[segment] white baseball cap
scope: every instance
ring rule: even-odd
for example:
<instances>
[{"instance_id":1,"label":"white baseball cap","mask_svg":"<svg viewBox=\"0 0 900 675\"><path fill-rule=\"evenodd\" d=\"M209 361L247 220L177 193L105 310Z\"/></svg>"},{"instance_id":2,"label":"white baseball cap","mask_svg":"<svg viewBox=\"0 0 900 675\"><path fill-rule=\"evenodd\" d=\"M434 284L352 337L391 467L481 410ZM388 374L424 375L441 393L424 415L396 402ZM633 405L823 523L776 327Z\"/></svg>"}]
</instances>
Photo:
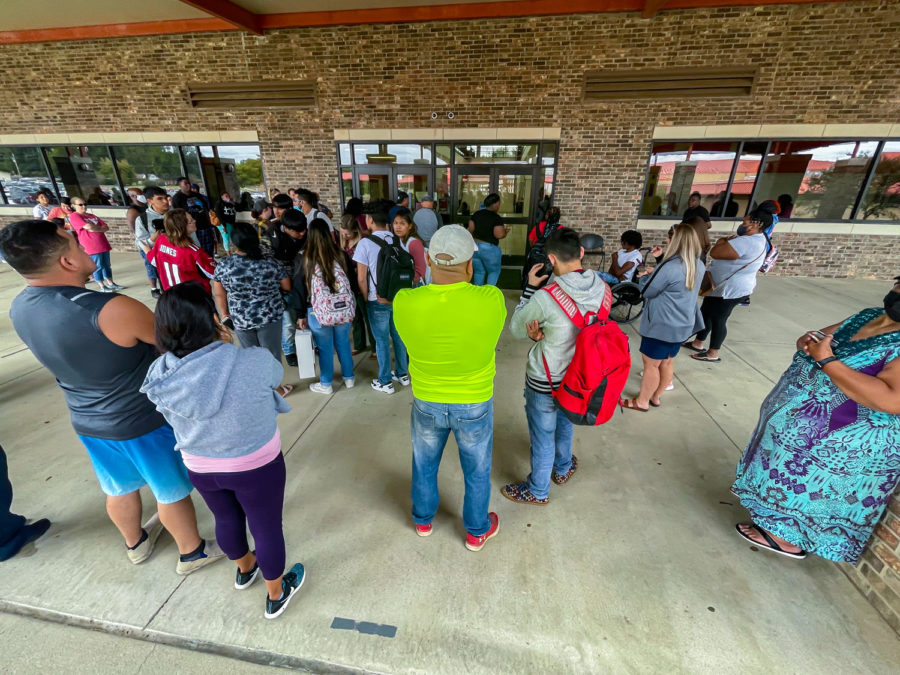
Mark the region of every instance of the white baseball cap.
<instances>
[{"instance_id":1,"label":"white baseball cap","mask_svg":"<svg viewBox=\"0 0 900 675\"><path fill-rule=\"evenodd\" d=\"M450 224L439 228L432 237L429 244L429 256L435 264L449 266L460 264L470 260L477 249L474 239L468 230L460 225Z\"/></svg>"}]
</instances>

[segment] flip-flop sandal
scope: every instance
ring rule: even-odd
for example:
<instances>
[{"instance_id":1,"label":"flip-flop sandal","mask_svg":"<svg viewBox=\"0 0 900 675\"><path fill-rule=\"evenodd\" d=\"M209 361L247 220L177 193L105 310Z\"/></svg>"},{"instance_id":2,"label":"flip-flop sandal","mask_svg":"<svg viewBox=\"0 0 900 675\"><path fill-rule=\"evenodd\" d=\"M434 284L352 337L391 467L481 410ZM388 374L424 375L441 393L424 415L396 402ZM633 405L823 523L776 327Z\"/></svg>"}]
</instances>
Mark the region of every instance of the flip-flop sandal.
<instances>
[{"instance_id":1,"label":"flip-flop sandal","mask_svg":"<svg viewBox=\"0 0 900 675\"><path fill-rule=\"evenodd\" d=\"M799 560L807 557L807 552L801 550L796 553L786 551L780 547L766 531L753 523L740 523L735 525L736 532L744 539L753 545L765 550L790 558ZM760 543L741 531L741 525L747 525L754 530L765 539L768 545Z\"/></svg>"},{"instance_id":2,"label":"flip-flop sandal","mask_svg":"<svg viewBox=\"0 0 900 675\"><path fill-rule=\"evenodd\" d=\"M701 348L697 348L693 346L691 342L681 343L681 347L698 353L704 351L706 351Z\"/></svg>"},{"instance_id":3,"label":"flip-flop sandal","mask_svg":"<svg viewBox=\"0 0 900 675\"><path fill-rule=\"evenodd\" d=\"M651 400L652 401L649 401L650 406L655 407L657 408L661 406L661 402L659 403L655 403Z\"/></svg>"},{"instance_id":4,"label":"flip-flop sandal","mask_svg":"<svg viewBox=\"0 0 900 675\"><path fill-rule=\"evenodd\" d=\"M645 413L649 411L649 408L641 408L636 405L636 399L628 399L620 398L618 403L621 409L626 409L633 410Z\"/></svg>"},{"instance_id":5,"label":"flip-flop sandal","mask_svg":"<svg viewBox=\"0 0 900 675\"><path fill-rule=\"evenodd\" d=\"M721 358L718 357L714 358L708 358L708 351L704 350L692 355L691 354L691 358L698 361L712 363L717 363L721 362Z\"/></svg>"},{"instance_id":6,"label":"flip-flop sandal","mask_svg":"<svg viewBox=\"0 0 900 675\"><path fill-rule=\"evenodd\" d=\"M284 398L288 396L294 388L294 385L289 384L285 384L280 386L277 390L280 395Z\"/></svg>"}]
</instances>

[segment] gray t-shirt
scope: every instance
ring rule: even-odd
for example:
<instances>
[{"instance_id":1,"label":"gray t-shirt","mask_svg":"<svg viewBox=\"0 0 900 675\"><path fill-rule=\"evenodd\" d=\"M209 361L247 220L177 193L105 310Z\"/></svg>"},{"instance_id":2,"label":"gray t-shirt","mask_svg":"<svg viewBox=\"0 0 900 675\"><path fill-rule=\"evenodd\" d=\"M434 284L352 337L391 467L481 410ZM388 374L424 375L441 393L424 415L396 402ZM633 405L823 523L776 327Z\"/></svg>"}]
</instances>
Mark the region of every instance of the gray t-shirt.
<instances>
[{"instance_id":1,"label":"gray t-shirt","mask_svg":"<svg viewBox=\"0 0 900 675\"><path fill-rule=\"evenodd\" d=\"M425 243L427 247L432 237L441 224L438 214L432 209L428 208L421 208L414 213L414 221L416 225L418 233Z\"/></svg>"},{"instance_id":2,"label":"gray t-shirt","mask_svg":"<svg viewBox=\"0 0 900 675\"><path fill-rule=\"evenodd\" d=\"M766 240L763 233L749 236L738 236L728 241L739 256L737 260L725 260L711 259L709 269L716 287L708 296L712 297L720 297L724 299L736 299L750 295L755 289L758 271L764 260L766 247Z\"/></svg>"}]
</instances>

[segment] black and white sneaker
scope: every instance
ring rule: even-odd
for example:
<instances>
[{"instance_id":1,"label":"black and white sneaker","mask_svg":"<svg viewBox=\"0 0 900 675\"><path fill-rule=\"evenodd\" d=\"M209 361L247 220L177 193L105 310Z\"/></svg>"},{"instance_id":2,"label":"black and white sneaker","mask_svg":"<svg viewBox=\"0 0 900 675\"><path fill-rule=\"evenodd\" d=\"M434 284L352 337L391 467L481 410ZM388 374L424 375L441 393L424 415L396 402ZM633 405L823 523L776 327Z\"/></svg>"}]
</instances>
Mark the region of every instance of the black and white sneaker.
<instances>
[{"instance_id":1,"label":"black and white sneaker","mask_svg":"<svg viewBox=\"0 0 900 675\"><path fill-rule=\"evenodd\" d=\"M245 573L240 571L240 568L237 569L234 587L238 590L244 590L254 583L259 574L259 567L256 563L251 570Z\"/></svg>"},{"instance_id":2,"label":"black and white sneaker","mask_svg":"<svg viewBox=\"0 0 900 675\"><path fill-rule=\"evenodd\" d=\"M275 619L283 613L292 599L304 582L306 577L303 564L297 563L283 576L282 583L282 597L278 600L271 600L267 595L266 602L266 610L264 615L266 619Z\"/></svg>"},{"instance_id":3,"label":"black and white sneaker","mask_svg":"<svg viewBox=\"0 0 900 675\"><path fill-rule=\"evenodd\" d=\"M392 371L392 380L399 383L404 386L410 386L410 379L408 375L402 375L398 376L396 371Z\"/></svg>"}]
</instances>

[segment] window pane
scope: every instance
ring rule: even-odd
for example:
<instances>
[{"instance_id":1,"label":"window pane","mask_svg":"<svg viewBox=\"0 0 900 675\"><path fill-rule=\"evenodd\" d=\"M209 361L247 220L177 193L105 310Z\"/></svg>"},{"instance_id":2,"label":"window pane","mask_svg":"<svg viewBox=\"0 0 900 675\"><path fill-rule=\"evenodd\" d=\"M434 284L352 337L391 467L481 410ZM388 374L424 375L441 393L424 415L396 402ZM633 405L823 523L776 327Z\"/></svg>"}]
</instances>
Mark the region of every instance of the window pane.
<instances>
[{"instance_id":1,"label":"window pane","mask_svg":"<svg viewBox=\"0 0 900 675\"><path fill-rule=\"evenodd\" d=\"M426 174L398 172L397 175L397 182L398 190L406 192L412 196L415 201L411 203L410 208L414 210L416 204L428 191L429 176Z\"/></svg>"},{"instance_id":2,"label":"window pane","mask_svg":"<svg viewBox=\"0 0 900 675\"><path fill-rule=\"evenodd\" d=\"M181 175L182 169L176 146L128 145L123 146L115 146L113 150L122 180L126 187L137 187L141 189L146 185L156 185L164 188L171 194L177 190L176 179Z\"/></svg>"},{"instance_id":3,"label":"window pane","mask_svg":"<svg viewBox=\"0 0 900 675\"><path fill-rule=\"evenodd\" d=\"M217 158L211 157L201 157L201 165L211 201L213 206L223 192L228 192L233 201L241 204L241 210L247 210L248 203L252 207L252 200L265 197L265 191L259 145L245 145L227 146L221 145L216 147Z\"/></svg>"},{"instance_id":4,"label":"window pane","mask_svg":"<svg viewBox=\"0 0 900 675\"><path fill-rule=\"evenodd\" d=\"M885 143L870 183L857 214L857 219L885 220L900 220L900 142L893 141Z\"/></svg>"},{"instance_id":5,"label":"window pane","mask_svg":"<svg viewBox=\"0 0 900 675\"><path fill-rule=\"evenodd\" d=\"M214 149L212 145L200 145L199 148L201 157L214 157L215 153Z\"/></svg>"},{"instance_id":6,"label":"window pane","mask_svg":"<svg viewBox=\"0 0 900 675\"><path fill-rule=\"evenodd\" d=\"M435 178L436 182L435 189L437 201L435 205L436 211L441 214L449 214L450 204L449 195L450 197L449 187L450 169L445 167L435 169Z\"/></svg>"},{"instance_id":7,"label":"window pane","mask_svg":"<svg viewBox=\"0 0 900 675\"><path fill-rule=\"evenodd\" d=\"M392 189L390 183L390 175L386 173L381 174L369 173L362 171L358 175L360 194L360 198L366 203L378 200L393 200Z\"/></svg>"},{"instance_id":8,"label":"window pane","mask_svg":"<svg viewBox=\"0 0 900 675\"><path fill-rule=\"evenodd\" d=\"M206 192L202 178L200 160L197 150L195 146L182 146L184 156L185 166L187 170L187 176L192 184L197 184L199 188L199 192L205 196Z\"/></svg>"},{"instance_id":9,"label":"window pane","mask_svg":"<svg viewBox=\"0 0 900 675\"><path fill-rule=\"evenodd\" d=\"M542 189L537 209L537 222L545 219L547 211L552 204L552 200L554 180L554 169L550 168L545 168L543 172L543 180Z\"/></svg>"},{"instance_id":10,"label":"window pane","mask_svg":"<svg viewBox=\"0 0 900 675\"><path fill-rule=\"evenodd\" d=\"M489 164L493 163L514 164L533 164L537 162L538 144L506 145L476 145L455 145L455 161L460 164Z\"/></svg>"},{"instance_id":11,"label":"window pane","mask_svg":"<svg viewBox=\"0 0 900 675\"><path fill-rule=\"evenodd\" d=\"M875 142L821 141L779 141L772 144L755 198L756 203L777 198L784 195L791 198L793 206L790 217L832 220L848 219L868 167L877 146Z\"/></svg>"},{"instance_id":12,"label":"window pane","mask_svg":"<svg viewBox=\"0 0 900 675\"><path fill-rule=\"evenodd\" d=\"M419 144L388 144L353 144L354 161L358 164L420 164L431 165L431 146ZM343 155L341 161L344 162Z\"/></svg>"},{"instance_id":13,"label":"window pane","mask_svg":"<svg viewBox=\"0 0 900 675\"><path fill-rule=\"evenodd\" d=\"M451 149L449 145L437 145L435 150L436 158L436 164L443 165L450 164L451 158Z\"/></svg>"},{"instance_id":14,"label":"window pane","mask_svg":"<svg viewBox=\"0 0 900 675\"><path fill-rule=\"evenodd\" d=\"M658 215L674 217L682 217L689 207L690 194L700 192L700 205L710 211L722 191L726 189L736 155L737 143L729 142L717 142L681 143L661 142L654 143L641 211L641 215Z\"/></svg>"},{"instance_id":15,"label":"window pane","mask_svg":"<svg viewBox=\"0 0 900 675\"><path fill-rule=\"evenodd\" d=\"M339 144L339 148L340 164L351 164L352 162L351 158L350 145L346 143L341 143L343 144Z\"/></svg>"},{"instance_id":16,"label":"window pane","mask_svg":"<svg viewBox=\"0 0 900 675\"><path fill-rule=\"evenodd\" d=\"M106 146L61 146L45 148L47 157L62 196L79 197L92 206L115 206L124 204L115 175L112 162Z\"/></svg>"},{"instance_id":17,"label":"window pane","mask_svg":"<svg viewBox=\"0 0 900 675\"><path fill-rule=\"evenodd\" d=\"M351 167L341 167L341 180L343 200L344 206L353 196L353 175Z\"/></svg>"},{"instance_id":18,"label":"window pane","mask_svg":"<svg viewBox=\"0 0 900 675\"><path fill-rule=\"evenodd\" d=\"M555 164L556 159L557 147L557 143L550 143L544 142L542 148L542 164L546 166Z\"/></svg>"},{"instance_id":19,"label":"window pane","mask_svg":"<svg viewBox=\"0 0 900 675\"><path fill-rule=\"evenodd\" d=\"M749 209L751 196L758 177L761 164L768 143L764 142L745 142L738 163L727 204L723 201L725 197L724 191L720 191L710 211L712 217L734 217L743 216Z\"/></svg>"},{"instance_id":20,"label":"window pane","mask_svg":"<svg viewBox=\"0 0 900 675\"><path fill-rule=\"evenodd\" d=\"M457 173L456 182L456 207L457 211L453 218L453 222L467 224L472 213L478 210L485 197L490 193L490 177L487 173L482 175L462 174Z\"/></svg>"},{"instance_id":21,"label":"window pane","mask_svg":"<svg viewBox=\"0 0 900 675\"><path fill-rule=\"evenodd\" d=\"M42 189L49 190L50 194L54 196L52 201L56 201L53 185L44 168L43 161L37 148L15 147L0 147L0 176L7 199L10 204L31 205L36 204L35 194Z\"/></svg>"}]
</instances>

